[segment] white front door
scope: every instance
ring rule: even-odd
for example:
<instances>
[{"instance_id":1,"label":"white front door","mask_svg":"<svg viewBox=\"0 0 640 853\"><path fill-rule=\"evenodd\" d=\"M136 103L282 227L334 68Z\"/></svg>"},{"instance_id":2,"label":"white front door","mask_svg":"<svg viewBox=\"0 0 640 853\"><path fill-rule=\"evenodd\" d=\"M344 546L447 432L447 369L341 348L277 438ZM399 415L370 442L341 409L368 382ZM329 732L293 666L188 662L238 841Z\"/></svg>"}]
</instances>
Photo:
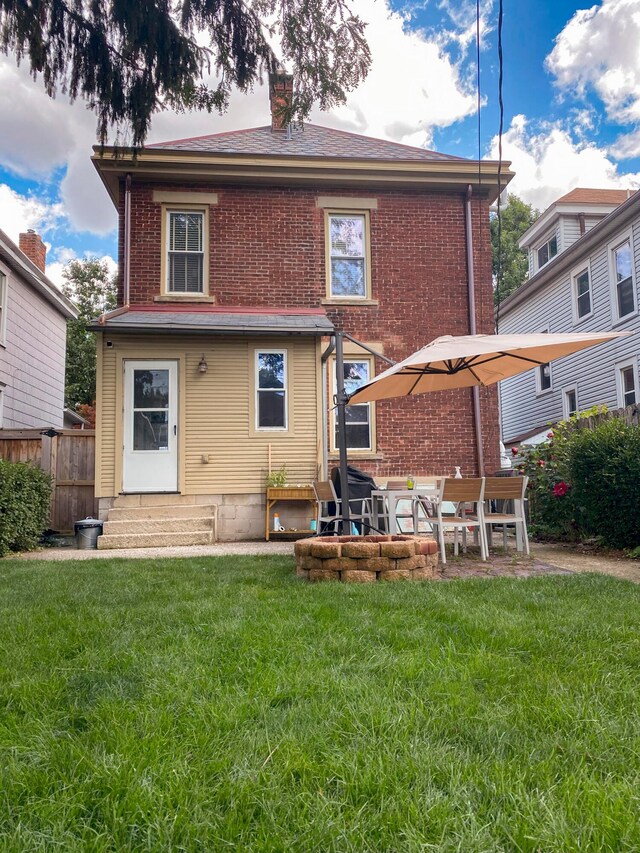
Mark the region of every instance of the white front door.
<instances>
[{"instance_id":1,"label":"white front door","mask_svg":"<svg viewBox=\"0 0 640 853\"><path fill-rule=\"evenodd\" d=\"M176 492L178 485L178 446L177 435L178 413L178 366L176 361L143 360L126 360L124 368L124 435L123 492Z\"/></svg>"}]
</instances>

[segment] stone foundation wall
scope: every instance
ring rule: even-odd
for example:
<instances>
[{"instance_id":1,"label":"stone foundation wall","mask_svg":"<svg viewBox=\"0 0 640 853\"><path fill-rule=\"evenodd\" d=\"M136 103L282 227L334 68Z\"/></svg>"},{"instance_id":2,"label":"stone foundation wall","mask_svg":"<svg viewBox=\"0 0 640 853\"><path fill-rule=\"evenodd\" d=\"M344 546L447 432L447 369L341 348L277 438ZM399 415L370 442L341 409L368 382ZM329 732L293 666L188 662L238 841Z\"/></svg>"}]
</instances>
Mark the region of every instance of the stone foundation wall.
<instances>
[{"instance_id":1,"label":"stone foundation wall","mask_svg":"<svg viewBox=\"0 0 640 853\"><path fill-rule=\"evenodd\" d=\"M320 537L296 542L294 547L297 575L311 581L340 580L346 582L365 582L433 579L438 573L437 543L432 539L399 535L342 536Z\"/></svg>"}]
</instances>

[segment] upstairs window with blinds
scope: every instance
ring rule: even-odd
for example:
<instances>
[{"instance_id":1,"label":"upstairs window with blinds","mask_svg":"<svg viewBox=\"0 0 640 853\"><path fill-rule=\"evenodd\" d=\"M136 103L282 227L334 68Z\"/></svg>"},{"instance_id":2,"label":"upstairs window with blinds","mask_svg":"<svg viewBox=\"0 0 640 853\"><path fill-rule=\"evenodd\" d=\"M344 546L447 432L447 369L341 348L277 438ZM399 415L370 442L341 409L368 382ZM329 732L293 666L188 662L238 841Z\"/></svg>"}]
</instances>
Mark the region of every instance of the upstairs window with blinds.
<instances>
[{"instance_id":1,"label":"upstairs window with blinds","mask_svg":"<svg viewBox=\"0 0 640 853\"><path fill-rule=\"evenodd\" d=\"M167 291L171 293L200 294L204 293L204 230L205 216L203 212L193 211L168 211L168 246Z\"/></svg>"}]
</instances>

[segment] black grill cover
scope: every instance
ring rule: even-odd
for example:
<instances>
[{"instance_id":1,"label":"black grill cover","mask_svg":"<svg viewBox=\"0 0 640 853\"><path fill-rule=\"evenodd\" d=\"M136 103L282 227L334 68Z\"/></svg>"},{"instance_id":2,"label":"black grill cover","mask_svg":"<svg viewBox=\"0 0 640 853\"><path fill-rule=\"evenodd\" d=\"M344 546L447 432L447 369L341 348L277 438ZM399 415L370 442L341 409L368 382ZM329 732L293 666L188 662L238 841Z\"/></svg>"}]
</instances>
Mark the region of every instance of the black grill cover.
<instances>
[{"instance_id":1,"label":"black grill cover","mask_svg":"<svg viewBox=\"0 0 640 853\"><path fill-rule=\"evenodd\" d=\"M350 505L351 509L357 509L358 503L353 503L354 499L367 499L371 497L371 492L377 488L375 481L370 475L351 465L348 465L347 469ZM335 466L330 473L330 478L333 484L338 497L342 497L341 475L339 466ZM336 507L329 505L329 512L336 515ZM354 523L360 532L361 525Z\"/></svg>"}]
</instances>

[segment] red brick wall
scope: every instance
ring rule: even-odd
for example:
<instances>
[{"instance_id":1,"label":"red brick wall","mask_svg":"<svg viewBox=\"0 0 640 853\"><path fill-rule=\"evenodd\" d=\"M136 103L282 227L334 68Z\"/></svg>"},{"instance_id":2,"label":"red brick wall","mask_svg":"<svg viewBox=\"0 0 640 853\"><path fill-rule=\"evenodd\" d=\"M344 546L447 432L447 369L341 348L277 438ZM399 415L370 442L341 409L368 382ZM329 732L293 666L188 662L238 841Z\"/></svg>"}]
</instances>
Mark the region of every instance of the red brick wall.
<instances>
[{"instance_id":1,"label":"red brick wall","mask_svg":"<svg viewBox=\"0 0 640 853\"><path fill-rule=\"evenodd\" d=\"M380 302L377 306L325 306L334 324L361 340L384 342L386 356L399 360L439 335L469 333L464 194L421 191L347 191L343 188L308 188L189 186L188 191L218 192L218 205L210 207L210 291L218 305L250 305L270 307L319 307L326 296L324 214L316 205L316 196L352 194L378 198L378 209L371 211L372 297ZM456 464L468 475L476 471L475 439L470 389L377 404L377 449L379 458L360 465L378 475L451 472ZM130 303L151 303L160 290L161 240L161 206L152 202L153 187L133 184L132 194ZM489 222L486 202L473 200L477 332L493 333L493 312ZM498 414L496 389L481 390L486 471L498 468ZM378 372L386 366L379 361Z\"/></svg>"}]
</instances>

